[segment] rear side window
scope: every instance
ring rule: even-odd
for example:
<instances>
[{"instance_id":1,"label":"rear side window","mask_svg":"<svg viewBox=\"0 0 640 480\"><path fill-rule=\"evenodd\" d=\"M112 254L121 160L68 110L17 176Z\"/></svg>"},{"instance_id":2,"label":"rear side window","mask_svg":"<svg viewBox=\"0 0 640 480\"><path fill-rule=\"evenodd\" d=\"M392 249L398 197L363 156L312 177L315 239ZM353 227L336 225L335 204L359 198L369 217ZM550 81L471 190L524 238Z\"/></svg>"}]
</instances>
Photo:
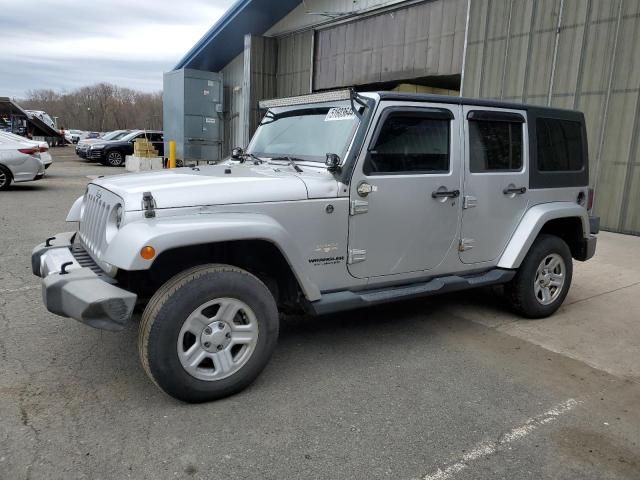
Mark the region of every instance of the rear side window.
<instances>
[{"instance_id":1,"label":"rear side window","mask_svg":"<svg viewBox=\"0 0 640 480\"><path fill-rule=\"evenodd\" d=\"M581 171L584 167L584 158L582 132L582 123L571 121L539 117L536 121L537 139L538 168L540 172L568 171Z\"/></svg>"},{"instance_id":2,"label":"rear side window","mask_svg":"<svg viewBox=\"0 0 640 480\"><path fill-rule=\"evenodd\" d=\"M391 115L386 119L364 165L364 174L425 173L436 173L449 172L449 154L450 120L421 114L399 112Z\"/></svg>"},{"instance_id":3,"label":"rear side window","mask_svg":"<svg viewBox=\"0 0 640 480\"><path fill-rule=\"evenodd\" d=\"M492 171L516 171L521 170L523 163L523 137L522 132L523 124L503 121L469 120L470 170L473 173Z\"/></svg>"}]
</instances>

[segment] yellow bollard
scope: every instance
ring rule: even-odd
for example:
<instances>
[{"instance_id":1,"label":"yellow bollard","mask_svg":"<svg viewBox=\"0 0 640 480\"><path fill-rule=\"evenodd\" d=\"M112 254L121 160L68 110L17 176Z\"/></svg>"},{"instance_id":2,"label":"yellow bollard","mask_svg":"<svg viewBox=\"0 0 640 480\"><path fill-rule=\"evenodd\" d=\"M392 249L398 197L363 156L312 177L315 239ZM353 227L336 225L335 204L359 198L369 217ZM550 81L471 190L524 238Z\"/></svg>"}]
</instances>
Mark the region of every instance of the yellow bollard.
<instances>
[{"instance_id":1,"label":"yellow bollard","mask_svg":"<svg viewBox=\"0 0 640 480\"><path fill-rule=\"evenodd\" d=\"M169 140L169 156L168 167L171 168L176 168L176 142L175 140L171 140L170 142Z\"/></svg>"}]
</instances>

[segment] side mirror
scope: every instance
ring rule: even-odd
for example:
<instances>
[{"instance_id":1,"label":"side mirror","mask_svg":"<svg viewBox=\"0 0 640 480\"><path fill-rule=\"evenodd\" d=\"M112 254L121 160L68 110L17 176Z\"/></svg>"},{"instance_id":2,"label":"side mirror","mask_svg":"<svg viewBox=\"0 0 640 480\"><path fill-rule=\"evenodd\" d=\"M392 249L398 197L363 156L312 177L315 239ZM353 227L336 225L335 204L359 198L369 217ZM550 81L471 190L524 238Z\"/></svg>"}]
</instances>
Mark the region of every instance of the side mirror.
<instances>
[{"instance_id":1,"label":"side mirror","mask_svg":"<svg viewBox=\"0 0 640 480\"><path fill-rule=\"evenodd\" d=\"M328 171L333 173L338 171L340 168L340 158L337 154L333 153L327 153L326 156L325 164L327 168Z\"/></svg>"},{"instance_id":2,"label":"side mirror","mask_svg":"<svg viewBox=\"0 0 640 480\"><path fill-rule=\"evenodd\" d=\"M235 159L241 158L244 153L244 150L240 147L236 147L232 149L231 157Z\"/></svg>"}]
</instances>

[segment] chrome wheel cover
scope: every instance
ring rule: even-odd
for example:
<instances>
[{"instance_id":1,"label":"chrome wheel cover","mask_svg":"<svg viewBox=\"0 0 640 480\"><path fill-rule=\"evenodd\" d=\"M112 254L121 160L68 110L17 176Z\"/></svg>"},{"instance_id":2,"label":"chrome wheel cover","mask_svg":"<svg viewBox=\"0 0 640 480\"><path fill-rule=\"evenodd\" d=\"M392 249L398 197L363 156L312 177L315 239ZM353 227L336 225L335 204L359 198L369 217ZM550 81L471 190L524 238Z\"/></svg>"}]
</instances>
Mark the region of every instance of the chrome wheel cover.
<instances>
[{"instance_id":1,"label":"chrome wheel cover","mask_svg":"<svg viewBox=\"0 0 640 480\"><path fill-rule=\"evenodd\" d=\"M543 305L548 305L552 303L556 300L563 290L566 278L566 266L562 257L558 253L553 253L548 255L542 260L537 269L534 284L534 290L535 296L538 302Z\"/></svg>"},{"instance_id":2,"label":"chrome wheel cover","mask_svg":"<svg viewBox=\"0 0 640 480\"><path fill-rule=\"evenodd\" d=\"M258 338L258 323L255 314L247 304L235 298L217 298L201 305L188 316L179 333L177 343L177 352L180 362L187 373L200 380L209 381L221 380L234 374L247 363L255 350Z\"/></svg>"}]
</instances>

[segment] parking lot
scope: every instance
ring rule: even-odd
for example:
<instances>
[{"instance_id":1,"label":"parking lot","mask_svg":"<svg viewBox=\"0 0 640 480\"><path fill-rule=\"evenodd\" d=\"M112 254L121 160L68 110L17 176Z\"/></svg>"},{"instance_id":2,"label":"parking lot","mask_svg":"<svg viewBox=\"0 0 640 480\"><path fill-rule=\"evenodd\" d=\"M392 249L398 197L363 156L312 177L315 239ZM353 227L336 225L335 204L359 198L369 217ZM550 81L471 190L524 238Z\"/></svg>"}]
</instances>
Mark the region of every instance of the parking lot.
<instances>
[{"instance_id":1,"label":"parking lot","mask_svg":"<svg viewBox=\"0 0 640 480\"><path fill-rule=\"evenodd\" d=\"M525 322L504 309L497 288L320 317L284 319L275 356L259 379L241 394L202 406L182 404L163 394L148 380L139 364L135 328L118 334L97 330L46 312L41 301L39 280L31 274L30 249L52 234L74 228L63 221L73 200L82 194L91 176L124 173L120 170L79 161L71 147L52 149L55 161L43 181L16 185L0 196L0 479L67 479L71 478L330 479L640 479L640 238L601 232L595 259L575 266L574 283L564 306L552 318Z\"/></svg>"}]
</instances>

